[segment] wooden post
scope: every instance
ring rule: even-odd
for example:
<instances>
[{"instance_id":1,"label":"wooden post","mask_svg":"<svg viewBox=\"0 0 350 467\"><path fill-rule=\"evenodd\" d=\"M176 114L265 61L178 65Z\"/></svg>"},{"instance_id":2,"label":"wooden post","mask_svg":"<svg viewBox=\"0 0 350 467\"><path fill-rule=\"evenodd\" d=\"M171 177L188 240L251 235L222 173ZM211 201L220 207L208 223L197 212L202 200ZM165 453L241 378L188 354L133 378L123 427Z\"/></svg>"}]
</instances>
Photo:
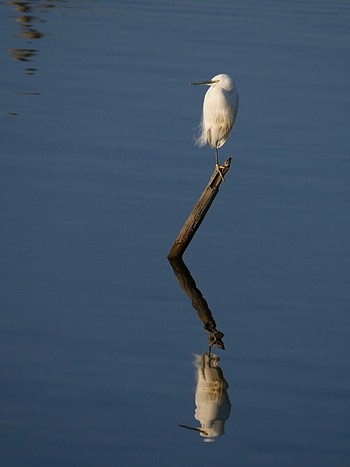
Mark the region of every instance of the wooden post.
<instances>
[{"instance_id":1,"label":"wooden post","mask_svg":"<svg viewBox=\"0 0 350 467\"><path fill-rule=\"evenodd\" d=\"M181 258L203 220L218 192L224 176L229 170L231 161L231 157L225 161L220 170L216 169L211 177L209 182L179 233L168 255L168 259Z\"/></svg>"}]
</instances>

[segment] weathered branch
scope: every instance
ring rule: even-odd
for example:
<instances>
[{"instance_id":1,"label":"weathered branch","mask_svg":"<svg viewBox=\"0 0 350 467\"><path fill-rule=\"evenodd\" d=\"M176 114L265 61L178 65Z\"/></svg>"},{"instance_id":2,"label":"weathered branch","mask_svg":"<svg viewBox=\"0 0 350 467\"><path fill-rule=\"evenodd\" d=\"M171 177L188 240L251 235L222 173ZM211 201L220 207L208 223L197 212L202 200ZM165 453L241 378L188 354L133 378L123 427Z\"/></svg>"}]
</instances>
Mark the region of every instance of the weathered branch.
<instances>
[{"instance_id":1,"label":"weathered branch","mask_svg":"<svg viewBox=\"0 0 350 467\"><path fill-rule=\"evenodd\" d=\"M220 186L223 180L223 178L230 168L231 157L225 161L220 170L216 169L211 177L209 182L189 216L179 233L168 255L168 259L181 258L192 239L198 229L217 194Z\"/></svg>"}]
</instances>

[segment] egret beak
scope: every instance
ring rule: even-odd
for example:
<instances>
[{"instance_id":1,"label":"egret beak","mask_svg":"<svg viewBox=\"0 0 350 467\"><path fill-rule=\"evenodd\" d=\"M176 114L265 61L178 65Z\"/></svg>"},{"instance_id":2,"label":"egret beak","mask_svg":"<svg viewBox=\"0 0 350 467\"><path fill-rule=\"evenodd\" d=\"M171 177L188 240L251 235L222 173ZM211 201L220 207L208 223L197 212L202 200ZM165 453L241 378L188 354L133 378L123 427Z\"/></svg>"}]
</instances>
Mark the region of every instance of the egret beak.
<instances>
[{"instance_id":1,"label":"egret beak","mask_svg":"<svg viewBox=\"0 0 350 467\"><path fill-rule=\"evenodd\" d=\"M202 429L195 427L193 427L185 425L180 424L177 426L184 428L185 428L196 431L201 433L205 436L209 436L209 433Z\"/></svg>"},{"instance_id":2,"label":"egret beak","mask_svg":"<svg viewBox=\"0 0 350 467\"><path fill-rule=\"evenodd\" d=\"M219 80L207 80L209 81L194 82L189 84L192 85L209 85L209 86L215 83L219 82Z\"/></svg>"}]
</instances>

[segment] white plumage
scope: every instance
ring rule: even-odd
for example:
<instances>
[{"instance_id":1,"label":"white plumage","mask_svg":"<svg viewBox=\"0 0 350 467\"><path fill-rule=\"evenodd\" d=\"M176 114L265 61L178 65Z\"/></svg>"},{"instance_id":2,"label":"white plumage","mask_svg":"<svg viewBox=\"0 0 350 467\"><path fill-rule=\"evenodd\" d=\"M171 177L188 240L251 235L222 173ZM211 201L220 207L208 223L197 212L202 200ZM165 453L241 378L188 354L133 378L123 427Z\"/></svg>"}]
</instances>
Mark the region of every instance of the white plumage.
<instances>
[{"instance_id":1,"label":"white plumage","mask_svg":"<svg viewBox=\"0 0 350 467\"><path fill-rule=\"evenodd\" d=\"M204 97L202 118L200 125L200 132L196 140L197 146L203 146L208 143L215 151L217 169L219 168L218 157L218 149L226 142L237 116L239 101L238 93L233 79L228 74L218 74L208 81L197 82L190 84L197 85L206 85L210 86Z\"/></svg>"}]
</instances>

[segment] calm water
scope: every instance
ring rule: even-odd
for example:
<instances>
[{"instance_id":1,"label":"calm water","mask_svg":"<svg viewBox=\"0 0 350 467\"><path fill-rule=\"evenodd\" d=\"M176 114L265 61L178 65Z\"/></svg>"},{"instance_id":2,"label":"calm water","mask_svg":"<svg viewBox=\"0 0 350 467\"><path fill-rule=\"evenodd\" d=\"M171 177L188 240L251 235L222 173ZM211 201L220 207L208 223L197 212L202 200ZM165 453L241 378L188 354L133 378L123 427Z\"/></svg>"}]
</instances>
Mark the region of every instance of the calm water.
<instances>
[{"instance_id":1,"label":"calm water","mask_svg":"<svg viewBox=\"0 0 350 467\"><path fill-rule=\"evenodd\" d=\"M350 5L348 1L120 1L44 1L0 2L1 182L1 345L2 349L1 394L1 464L8 467L75 466L165 466L314 467L347 467L349 460L349 297L349 233ZM204 89L191 88L188 83L209 78L222 71L235 76L241 101L237 123L220 157L234 156L232 167L203 225L185 255L185 264L172 269L166 258L174 239L214 169L214 158L210 149L193 147L193 135L199 121ZM208 358L208 333L221 330L226 351L213 346L214 355ZM177 426L203 427L201 432Z\"/></svg>"}]
</instances>

